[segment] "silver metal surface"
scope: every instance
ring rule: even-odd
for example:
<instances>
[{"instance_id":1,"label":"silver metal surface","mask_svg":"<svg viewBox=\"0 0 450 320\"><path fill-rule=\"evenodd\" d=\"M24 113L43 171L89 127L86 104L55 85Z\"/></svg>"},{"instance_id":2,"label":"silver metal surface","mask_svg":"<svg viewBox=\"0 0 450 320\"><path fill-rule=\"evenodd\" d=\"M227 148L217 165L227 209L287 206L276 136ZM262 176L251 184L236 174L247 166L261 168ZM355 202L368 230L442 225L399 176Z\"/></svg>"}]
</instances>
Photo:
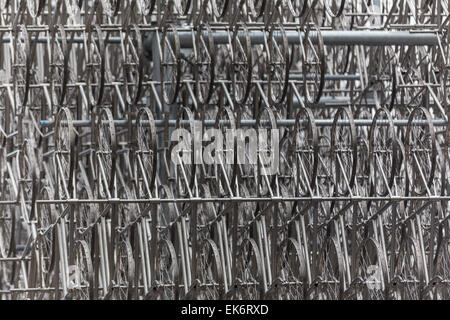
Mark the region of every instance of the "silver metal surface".
<instances>
[{"instance_id":1,"label":"silver metal surface","mask_svg":"<svg viewBox=\"0 0 450 320\"><path fill-rule=\"evenodd\" d=\"M191 299L370 300L401 299L449 300L450 296L450 89L450 25L448 1L273 0L109 1L30 1L13 0L0 2L0 299L59 300Z\"/></svg>"}]
</instances>

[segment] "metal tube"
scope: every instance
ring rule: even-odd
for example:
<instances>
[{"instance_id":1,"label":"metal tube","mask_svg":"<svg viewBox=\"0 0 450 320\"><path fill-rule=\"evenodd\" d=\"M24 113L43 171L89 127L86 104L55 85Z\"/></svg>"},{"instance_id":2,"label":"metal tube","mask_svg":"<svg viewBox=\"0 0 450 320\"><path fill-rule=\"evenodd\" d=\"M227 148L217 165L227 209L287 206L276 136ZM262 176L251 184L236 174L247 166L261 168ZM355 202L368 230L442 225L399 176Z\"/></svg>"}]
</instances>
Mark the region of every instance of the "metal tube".
<instances>
[{"instance_id":1,"label":"metal tube","mask_svg":"<svg viewBox=\"0 0 450 320\"><path fill-rule=\"evenodd\" d=\"M342 80L347 81L357 81L361 80L361 76L358 74L325 74L324 78L325 78L326 81L338 81ZM303 80L304 78L303 74L297 73L290 73L289 76L289 80ZM316 75L312 74L308 74L306 77L307 80L314 80Z\"/></svg>"},{"instance_id":2,"label":"metal tube","mask_svg":"<svg viewBox=\"0 0 450 320\"><path fill-rule=\"evenodd\" d=\"M337 31L325 30L321 32L324 45L334 46L347 45L385 46L388 45L405 45L414 46L418 45L422 46L425 45L434 46L439 44L438 34L432 33L417 33L405 31ZM193 48L193 41L192 30L189 31L182 30L178 31L181 47ZM289 44L300 44L300 39L304 38L305 34L303 31L287 30L286 34ZM213 31L214 44L228 44L231 34L226 31ZM250 40L252 44L264 44L264 31L249 31ZM149 35L145 41L144 46L147 51L151 52L152 35ZM313 30L309 36L313 43L317 41L317 33ZM281 38L280 34L274 36L278 42ZM239 36L243 39L244 36L242 32ZM205 32L205 39L207 35Z\"/></svg>"},{"instance_id":3,"label":"metal tube","mask_svg":"<svg viewBox=\"0 0 450 320\"><path fill-rule=\"evenodd\" d=\"M277 122L277 126L283 127L292 126L295 124L295 119L279 119ZM316 126L332 126L335 120L331 119L317 119L315 122ZM355 119L354 122L356 126L371 126L374 120L370 119ZM73 120L73 127L89 127L91 124L91 120ZM256 119L245 119L240 121L240 125L244 127L251 127L256 125ZM122 119L120 120L114 120L114 125L117 127L125 127L129 124L127 119ZM403 127L408 125L408 120L393 120L393 125ZM415 120L411 123L415 126L428 126L428 120ZM46 127L54 127L54 120L41 120L41 126ZM447 126L447 120L433 120L432 123L435 126ZM215 126L216 122L215 120L205 120L203 125L207 127L211 127ZM349 126L350 122L347 120L337 120L337 126ZM165 123L165 120L155 120L153 124L157 127L164 127ZM386 126L390 123L386 120L377 120L377 126ZM186 126L191 123L185 119L180 121L181 126ZM173 128L176 124L176 120L169 120L168 125ZM224 126L230 124L229 120L221 120L220 125ZM268 124L267 120L260 120L260 125ZM148 125L148 121L143 121L142 125ZM133 125L137 122L133 120ZM302 123L306 123L304 119Z\"/></svg>"},{"instance_id":4,"label":"metal tube","mask_svg":"<svg viewBox=\"0 0 450 320\"><path fill-rule=\"evenodd\" d=\"M37 43L41 43L46 44L52 39L48 37L39 37L37 38L31 38L30 41L32 44L35 40ZM105 41L109 44L119 44L123 41L121 37L109 37L107 41ZM86 38L84 37L74 37L73 39L73 43L85 44ZM5 37L0 40L3 43L9 43L11 42L11 38L9 37ZM70 40L70 36L67 37L67 41L69 44ZM61 42L61 38L57 38L58 41Z\"/></svg>"},{"instance_id":5,"label":"metal tube","mask_svg":"<svg viewBox=\"0 0 450 320\"><path fill-rule=\"evenodd\" d=\"M151 203L155 204L164 203L196 203L219 202L234 202L238 203L247 202L285 202L290 201L309 202L318 200L319 198L307 196L301 197L288 196L286 197L242 197L232 198L228 197L192 198L130 198L124 199L120 198L100 199L63 199L41 200L37 200L34 202L38 205L59 204L73 204L77 205L82 204L113 204L136 203ZM450 196L386 196L382 197L362 196L322 196L319 200L328 202L335 201L352 201L356 202L369 201L390 201L394 202L407 201L422 201L433 202L450 201ZM7 205L19 205L16 201L7 201L0 201L0 206ZM29 199L23 202L26 203L32 203Z\"/></svg>"}]
</instances>

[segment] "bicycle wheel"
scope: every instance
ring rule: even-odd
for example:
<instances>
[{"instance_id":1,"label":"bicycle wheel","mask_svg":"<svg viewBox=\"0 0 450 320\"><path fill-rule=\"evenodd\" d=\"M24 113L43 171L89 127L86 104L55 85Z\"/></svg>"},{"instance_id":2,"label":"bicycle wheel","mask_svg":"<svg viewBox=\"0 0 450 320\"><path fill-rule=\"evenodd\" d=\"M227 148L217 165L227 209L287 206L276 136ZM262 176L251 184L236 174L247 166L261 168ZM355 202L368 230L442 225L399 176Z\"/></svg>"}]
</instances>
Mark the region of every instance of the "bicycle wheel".
<instances>
[{"instance_id":1,"label":"bicycle wheel","mask_svg":"<svg viewBox=\"0 0 450 320\"><path fill-rule=\"evenodd\" d=\"M14 48L14 54L12 57L12 78L14 86L14 98L17 105L21 107L26 107L29 98L30 87L32 76L31 74L33 69L32 48L30 40L30 36L26 26L22 25L12 32Z\"/></svg>"},{"instance_id":2,"label":"bicycle wheel","mask_svg":"<svg viewBox=\"0 0 450 320\"><path fill-rule=\"evenodd\" d=\"M106 70L105 63L106 57L105 53L106 47L102 29L99 25L95 25L88 32L87 60L86 67L86 85L88 93L89 102L94 106L101 105L102 103L105 86Z\"/></svg>"},{"instance_id":3,"label":"bicycle wheel","mask_svg":"<svg viewBox=\"0 0 450 320\"><path fill-rule=\"evenodd\" d=\"M410 115L408 121L408 125L405 136L405 162L407 170L406 188L406 193L414 195L423 195L427 193L427 189L431 188L433 182L436 169L436 162L437 153L435 131L430 113L422 107L418 107L413 110Z\"/></svg>"},{"instance_id":4,"label":"bicycle wheel","mask_svg":"<svg viewBox=\"0 0 450 320\"><path fill-rule=\"evenodd\" d=\"M357 252L353 278L354 279L358 278L360 281L356 284L354 289L357 299L370 300L383 300L388 298L387 291L388 293L387 263L385 260L379 244L375 239L367 238L359 245Z\"/></svg>"},{"instance_id":5,"label":"bicycle wheel","mask_svg":"<svg viewBox=\"0 0 450 320\"><path fill-rule=\"evenodd\" d=\"M56 261L55 258L57 248L56 239L57 235L55 223L56 221L56 209L54 204L46 204L38 206L37 227L41 234L39 245L41 264L41 269L44 277L48 285L51 279L51 274L54 270ZM47 186L40 191L40 199L45 200L53 200L52 192Z\"/></svg>"},{"instance_id":6,"label":"bicycle wheel","mask_svg":"<svg viewBox=\"0 0 450 320\"><path fill-rule=\"evenodd\" d=\"M274 25L271 28L269 33L268 50L267 68L268 72L268 92L269 102L271 106L279 107L284 101L286 97L288 85L289 75L290 60L289 48L286 33L282 24ZM278 45L277 38L281 36L281 41Z\"/></svg>"},{"instance_id":7,"label":"bicycle wheel","mask_svg":"<svg viewBox=\"0 0 450 320\"><path fill-rule=\"evenodd\" d=\"M258 187L257 189L260 196L273 195L275 187L275 181L276 177L279 172L279 143L280 139L276 121L275 113L269 107L264 107L257 116L255 125L258 139L256 166L257 170L256 182Z\"/></svg>"},{"instance_id":8,"label":"bicycle wheel","mask_svg":"<svg viewBox=\"0 0 450 320\"><path fill-rule=\"evenodd\" d=\"M200 105L204 105L208 104L213 94L214 90L216 54L215 49L213 35L211 28L209 24L200 24L197 26L196 43L196 54L197 60L194 66L194 74L196 98ZM207 33L207 40L204 39L204 29Z\"/></svg>"},{"instance_id":9,"label":"bicycle wheel","mask_svg":"<svg viewBox=\"0 0 450 320\"><path fill-rule=\"evenodd\" d=\"M124 239L126 240L121 240L116 251L116 259L114 275L114 279L113 298L116 300L128 300L133 299L133 292L134 278L135 266L132 249L128 239Z\"/></svg>"},{"instance_id":10,"label":"bicycle wheel","mask_svg":"<svg viewBox=\"0 0 450 320\"><path fill-rule=\"evenodd\" d=\"M199 283L198 294L196 298L200 300L214 300L221 299L224 293L223 290L223 285L222 264L218 248L213 240L208 238L203 240L198 253L198 257L196 266Z\"/></svg>"},{"instance_id":11,"label":"bicycle wheel","mask_svg":"<svg viewBox=\"0 0 450 320\"><path fill-rule=\"evenodd\" d=\"M335 300L343 298L345 276L344 274L343 255L336 239L334 238L327 238L321 247L320 253L318 273L319 277L314 284L316 294L314 298L322 300Z\"/></svg>"},{"instance_id":12,"label":"bicycle wheel","mask_svg":"<svg viewBox=\"0 0 450 320\"><path fill-rule=\"evenodd\" d=\"M317 104L321 98L324 86L326 69L323 40L320 30L316 26L311 26L306 29L303 45L302 63L303 79L303 88L305 99L306 106ZM313 43L312 39L313 35L316 39L315 43Z\"/></svg>"},{"instance_id":13,"label":"bicycle wheel","mask_svg":"<svg viewBox=\"0 0 450 320\"><path fill-rule=\"evenodd\" d=\"M382 197L387 195L393 186L395 178L397 174L398 161L402 160L398 158L398 153L393 121L392 117L389 111L383 108L384 109L378 109L373 119L369 134L369 149L370 185L370 194L377 195Z\"/></svg>"},{"instance_id":14,"label":"bicycle wheel","mask_svg":"<svg viewBox=\"0 0 450 320\"><path fill-rule=\"evenodd\" d=\"M446 236L448 237L442 239L442 241L439 246L439 250L436 255L435 264L435 275L439 280L432 284L435 288L434 294L436 299L441 300L448 300L450 297L450 286L447 284L450 279L450 237Z\"/></svg>"},{"instance_id":15,"label":"bicycle wheel","mask_svg":"<svg viewBox=\"0 0 450 320\"><path fill-rule=\"evenodd\" d=\"M157 253L156 258L156 269L155 282L153 288L154 291L157 291L159 299L164 300L172 300L177 299L179 295L178 288L178 264L176 252L174 247L171 241L166 240L159 241Z\"/></svg>"},{"instance_id":16,"label":"bicycle wheel","mask_svg":"<svg viewBox=\"0 0 450 320\"><path fill-rule=\"evenodd\" d=\"M391 285L395 299L410 300L418 300L423 298L424 278L425 280L422 252L421 253L419 242L414 238L410 236L405 236L405 237L400 245L400 250L398 254L397 261L395 268L395 275Z\"/></svg>"},{"instance_id":17,"label":"bicycle wheel","mask_svg":"<svg viewBox=\"0 0 450 320\"><path fill-rule=\"evenodd\" d=\"M238 280L235 285L237 286L235 289L235 298L240 300L261 299L263 293L261 257L255 240L247 237L236 250L238 250L237 257L238 257L237 264L237 273L236 277Z\"/></svg>"},{"instance_id":18,"label":"bicycle wheel","mask_svg":"<svg viewBox=\"0 0 450 320\"><path fill-rule=\"evenodd\" d=\"M347 108L341 108L335 115L331 135L331 154L333 165L333 174L336 191L335 192L340 195L344 195L348 194L355 184L357 167L358 166L357 145L357 139L356 128L351 110Z\"/></svg>"},{"instance_id":19,"label":"bicycle wheel","mask_svg":"<svg viewBox=\"0 0 450 320\"><path fill-rule=\"evenodd\" d=\"M241 26L237 24L234 29L232 41L232 60L233 72L231 76L233 92L233 99L237 106L241 106L245 104L250 94L252 83L252 73L253 59L251 47L251 43L248 28L245 24ZM244 40L238 35L242 33Z\"/></svg>"},{"instance_id":20,"label":"bicycle wheel","mask_svg":"<svg viewBox=\"0 0 450 320\"><path fill-rule=\"evenodd\" d=\"M145 183L145 189L141 190L152 190L156 180L157 172L156 172L158 157L157 151L156 130L154 118L150 109L145 107L139 110L136 121L137 133L137 140L138 148L136 151L137 158L139 171L145 179L142 183Z\"/></svg>"},{"instance_id":21,"label":"bicycle wheel","mask_svg":"<svg viewBox=\"0 0 450 320\"><path fill-rule=\"evenodd\" d=\"M215 127L216 130L220 130L222 136L227 138L218 147L216 151L216 160L214 163L214 170L216 174L219 184L213 183L212 190L216 190L217 192L226 194L235 190L237 177L238 157L238 143L236 143L234 135L237 131L237 125L235 117L232 111L229 107L221 107L218 111L216 118ZM226 134L233 133L232 140L234 141L229 141L230 139Z\"/></svg>"},{"instance_id":22,"label":"bicycle wheel","mask_svg":"<svg viewBox=\"0 0 450 320\"><path fill-rule=\"evenodd\" d=\"M72 42L68 42L64 26L58 25L51 31L51 56L50 77L52 100L54 104L61 106L63 105L67 94L67 87L70 77L70 70L69 65L70 53Z\"/></svg>"},{"instance_id":23,"label":"bicycle wheel","mask_svg":"<svg viewBox=\"0 0 450 320\"><path fill-rule=\"evenodd\" d=\"M93 299L94 291L94 285L93 287L94 279L93 265L92 263L90 250L87 244L82 240L76 242L75 251L75 266L74 279L75 285L73 291L73 299L78 300L89 300Z\"/></svg>"},{"instance_id":24,"label":"bicycle wheel","mask_svg":"<svg viewBox=\"0 0 450 320\"><path fill-rule=\"evenodd\" d=\"M3 258L6 258L10 256L15 252L16 225L19 221L16 217L16 205L9 205L0 206L0 253ZM3 186L1 196L2 201L9 199L14 199L14 195L13 190L10 183L5 179Z\"/></svg>"},{"instance_id":25,"label":"bicycle wheel","mask_svg":"<svg viewBox=\"0 0 450 320\"><path fill-rule=\"evenodd\" d=\"M99 166L98 170L99 179L104 181L103 185L100 182L101 189L104 194L103 196L106 196L107 189L111 191L114 184L116 165L116 157L117 145L116 132L113 117L110 109L102 108L97 118L96 133L96 141L98 165Z\"/></svg>"},{"instance_id":26,"label":"bicycle wheel","mask_svg":"<svg viewBox=\"0 0 450 320\"><path fill-rule=\"evenodd\" d=\"M169 105L174 104L178 96L181 85L181 74L182 72L181 67L180 44L177 28L175 25L167 24L166 25L163 30L160 42L160 46L162 54L160 62L160 70L161 88L163 95L164 102Z\"/></svg>"},{"instance_id":27,"label":"bicycle wheel","mask_svg":"<svg viewBox=\"0 0 450 320\"><path fill-rule=\"evenodd\" d=\"M124 75L124 83L127 103L134 105L137 105L141 97L143 88L142 89L144 74L144 55L141 32L138 26L132 23L127 29L124 42L125 50L125 60L123 65L124 69L123 73Z\"/></svg>"},{"instance_id":28,"label":"bicycle wheel","mask_svg":"<svg viewBox=\"0 0 450 320\"><path fill-rule=\"evenodd\" d=\"M68 108L62 108L56 117L55 135L56 139L55 143L56 173L56 178L62 185L61 191L57 190L57 197L64 199L73 196L70 194L73 189L73 183L75 167L75 154L74 150L75 140L75 133L73 125L72 114Z\"/></svg>"},{"instance_id":29,"label":"bicycle wheel","mask_svg":"<svg viewBox=\"0 0 450 320\"><path fill-rule=\"evenodd\" d=\"M292 147L291 151L293 159L293 165L296 173L295 177L296 181L297 193L303 196L310 195L315 190L316 178L318 171L318 154L319 150L318 139L318 133L314 117L310 109L300 108L296 117L292 140Z\"/></svg>"},{"instance_id":30,"label":"bicycle wheel","mask_svg":"<svg viewBox=\"0 0 450 320\"><path fill-rule=\"evenodd\" d=\"M286 238L280 245L277 260L277 274L281 281L278 287L278 297L283 300L302 300L305 298L306 280L307 282L306 273L306 263L302 249L297 240L290 238Z\"/></svg>"}]
</instances>

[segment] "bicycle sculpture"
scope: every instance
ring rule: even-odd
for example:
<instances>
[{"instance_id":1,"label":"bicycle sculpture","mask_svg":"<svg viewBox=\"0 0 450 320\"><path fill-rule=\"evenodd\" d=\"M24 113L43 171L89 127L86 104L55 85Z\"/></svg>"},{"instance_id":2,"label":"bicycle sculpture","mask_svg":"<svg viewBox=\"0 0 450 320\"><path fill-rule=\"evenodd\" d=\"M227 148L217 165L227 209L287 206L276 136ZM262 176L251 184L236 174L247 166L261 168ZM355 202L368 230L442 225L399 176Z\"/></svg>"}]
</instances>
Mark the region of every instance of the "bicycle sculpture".
<instances>
[{"instance_id":1,"label":"bicycle sculpture","mask_svg":"<svg viewBox=\"0 0 450 320\"><path fill-rule=\"evenodd\" d=\"M148 0L38 1L12 0L0 2L0 93L0 299L450 299L450 25L449 1L407 0L236 0Z\"/></svg>"}]
</instances>

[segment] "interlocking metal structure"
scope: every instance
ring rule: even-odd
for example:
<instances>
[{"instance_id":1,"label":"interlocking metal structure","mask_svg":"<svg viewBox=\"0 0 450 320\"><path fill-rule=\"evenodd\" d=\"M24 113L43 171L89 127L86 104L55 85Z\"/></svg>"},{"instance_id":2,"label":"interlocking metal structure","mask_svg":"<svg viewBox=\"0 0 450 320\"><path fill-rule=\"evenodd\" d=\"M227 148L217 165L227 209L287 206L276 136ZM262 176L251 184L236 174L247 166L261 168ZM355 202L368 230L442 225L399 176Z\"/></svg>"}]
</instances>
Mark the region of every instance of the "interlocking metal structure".
<instances>
[{"instance_id":1,"label":"interlocking metal structure","mask_svg":"<svg viewBox=\"0 0 450 320\"><path fill-rule=\"evenodd\" d=\"M1 0L0 5L0 100L0 299L450 299L450 165L449 161L450 9L449 1L405 0ZM257 165L231 163L221 160L238 153L236 146L216 151L219 161L213 164L194 164L172 160L174 143L169 140L175 127L193 132L196 121L223 131L240 128L279 129L279 149L270 150L272 143L261 144L261 139L276 139L257 135ZM262 160L267 151L278 152L281 163L276 173L265 172Z\"/></svg>"}]
</instances>

